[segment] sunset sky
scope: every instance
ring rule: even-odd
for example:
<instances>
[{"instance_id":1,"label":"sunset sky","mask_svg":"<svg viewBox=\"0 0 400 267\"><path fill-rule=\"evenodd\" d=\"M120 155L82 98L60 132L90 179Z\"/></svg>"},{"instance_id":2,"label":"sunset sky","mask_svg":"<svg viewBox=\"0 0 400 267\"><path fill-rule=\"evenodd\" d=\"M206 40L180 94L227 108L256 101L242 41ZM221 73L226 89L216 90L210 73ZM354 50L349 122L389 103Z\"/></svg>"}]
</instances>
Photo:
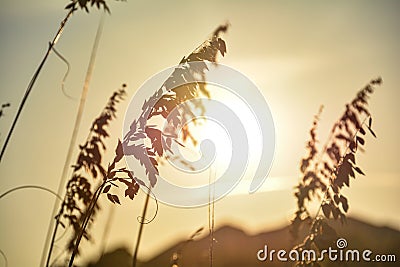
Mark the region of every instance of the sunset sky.
<instances>
[{"instance_id":1,"label":"sunset sky","mask_svg":"<svg viewBox=\"0 0 400 267\"><path fill-rule=\"evenodd\" d=\"M305 147L313 117L321 104L325 106L319 129L319 139L324 141L332 124L343 111L345 103L351 100L357 91L374 78L381 76L384 82L371 99L369 107L374 119L373 127L379 139L367 137L366 153L359 154L358 163L367 175L352 181L349 191L350 215L378 225L386 225L400 230L400 170L399 157L400 145L399 132L400 66L399 1L231 1L161 1L128 0L127 2L109 1L112 14L106 16L104 28L77 143L85 140L92 121L101 111L112 92L124 83L128 84L128 97L118 108L118 120L111 124L112 137L106 144L112 152L121 133L123 119L129 100L144 81L156 73L177 63L207 38L218 25L230 21L231 27L225 36L228 52L220 62L236 69L251 79L259 88L269 105L275 122L276 140L275 156L270 175L261 189L251 196L246 193L251 177L247 176L233 193L216 203L216 227L229 223L252 233L287 225L295 209L293 189L299 179L299 161L306 154ZM94 9L88 14L80 10L73 15L56 47L70 63L71 69L65 85L67 93L75 99L69 99L62 93L61 83L67 66L53 54L45 66L25 107L0 166L0 194L13 187L27 184L40 185L57 190L71 135L97 26L102 13ZM68 1L40 0L2 0L0 6L0 104L8 102L12 104L0 119L0 144L2 145L28 83L66 12L64 8ZM8 256L9 266L39 266L54 201L54 196L40 191L29 190L16 192L0 200L0 249ZM207 208L183 209L161 205L157 219L145 228L139 256L144 259L151 257L175 242L186 238L201 226L207 226L208 220ZM123 244L132 251L138 228L137 217L141 213L144 193L134 200L124 199L122 205L114 208L114 215L106 246L109 250ZM85 252L79 263L98 257L102 245L101 240L111 204L104 200L100 203L103 208L93 227L94 243L83 242L82 248ZM150 203L150 214L154 211L154 203Z\"/></svg>"}]
</instances>

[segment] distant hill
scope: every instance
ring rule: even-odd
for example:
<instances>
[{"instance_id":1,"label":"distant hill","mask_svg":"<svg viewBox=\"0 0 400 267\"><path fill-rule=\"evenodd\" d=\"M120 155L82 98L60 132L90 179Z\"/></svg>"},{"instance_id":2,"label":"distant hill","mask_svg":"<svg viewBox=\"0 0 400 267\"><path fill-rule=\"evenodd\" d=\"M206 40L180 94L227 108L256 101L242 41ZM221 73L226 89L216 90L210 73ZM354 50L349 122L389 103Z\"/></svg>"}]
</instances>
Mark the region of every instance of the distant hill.
<instances>
[{"instance_id":1,"label":"distant hill","mask_svg":"<svg viewBox=\"0 0 400 267\"><path fill-rule=\"evenodd\" d=\"M293 243L288 226L272 231L256 234L258 235L249 235L239 229L227 225L216 230L214 236L216 240L214 244L214 254L213 267L255 267L266 266L270 267L287 266L292 266L292 262L280 262L275 258L272 262L268 260L264 262L257 260L257 252L267 244L269 250L273 249L277 250L284 249L289 252L292 247ZM380 266L384 267L395 266L400 266L400 232L396 230L386 227L379 227L354 219L348 218L347 223L343 227L340 223L334 222L330 223L337 231L338 237L345 238L348 244L347 248L361 250L368 249L374 252L374 254L395 254L397 262L393 263L371 262L350 262L344 263L332 262L324 263L324 266ZM205 267L209 266L209 250L210 240L207 236L188 243L184 241L177 243L150 260L139 264L139 267L171 267L173 262L172 258L174 254L179 254L178 263L178 267ZM131 266L131 254L122 248L108 253L96 263L89 264L88 267L104 267L108 266L119 267Z\"/></svg>"}]
</instances>

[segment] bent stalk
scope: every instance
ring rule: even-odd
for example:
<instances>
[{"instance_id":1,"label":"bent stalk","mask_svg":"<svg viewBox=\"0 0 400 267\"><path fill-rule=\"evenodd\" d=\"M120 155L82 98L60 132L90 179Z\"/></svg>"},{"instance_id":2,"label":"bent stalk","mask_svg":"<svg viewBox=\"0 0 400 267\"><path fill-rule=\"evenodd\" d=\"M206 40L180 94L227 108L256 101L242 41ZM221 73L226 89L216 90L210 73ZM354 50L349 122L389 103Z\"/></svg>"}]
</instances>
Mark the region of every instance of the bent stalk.
<instances>
[{"instance_id":1,"label":"bent stalk","mask_svg":"<svg viewBox=\"0 0 400 267\"><path fill-rule=\"evenodd\" d=\"M35 72L29 83L22 100L18 108L17 113L14 119L10 129L3 145L0 155L0 162L1 162L8 144L9 142L18 120L22 112L24 106L42 69L55 45L61 36L67 22L73 13L73 8L67 14L63 21L61 23L56 34L49 46L41 62Z\"/></svg>"}]
</instances>

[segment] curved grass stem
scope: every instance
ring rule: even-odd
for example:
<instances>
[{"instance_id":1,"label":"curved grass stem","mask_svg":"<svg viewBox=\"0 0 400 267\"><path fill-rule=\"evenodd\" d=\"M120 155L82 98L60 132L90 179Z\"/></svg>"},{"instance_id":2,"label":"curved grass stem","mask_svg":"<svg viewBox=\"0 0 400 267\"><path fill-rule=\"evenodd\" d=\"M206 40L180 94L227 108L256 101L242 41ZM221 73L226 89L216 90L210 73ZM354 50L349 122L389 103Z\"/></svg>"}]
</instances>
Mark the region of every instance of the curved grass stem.
<instances>
[{"instance_id":1,"label":"curved grass stem","mask_svg":"<svg viewBox=\"0 0 400 267\"><path fill-rule=\"evenodd\" d=\"M5 151L9 142L18 120L22 112L24 106L42 69L55 45L61 36L67 22L71 16L73 12L72 8L67 14L63 21L61 23L56 34L49 46L43 58L35 72L29 83L22 100L19 106L15 117L13 121L2 148L0 154L0 163L5 153Z\"/></svg>"}]
</instances>

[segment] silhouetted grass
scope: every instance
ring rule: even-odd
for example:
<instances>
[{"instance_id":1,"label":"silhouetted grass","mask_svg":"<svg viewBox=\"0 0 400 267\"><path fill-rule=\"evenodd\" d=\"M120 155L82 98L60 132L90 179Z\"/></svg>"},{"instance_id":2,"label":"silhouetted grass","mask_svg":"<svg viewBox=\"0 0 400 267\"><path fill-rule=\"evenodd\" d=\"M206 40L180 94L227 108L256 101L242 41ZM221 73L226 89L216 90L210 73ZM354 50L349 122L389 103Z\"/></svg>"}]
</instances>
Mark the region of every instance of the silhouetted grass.
<instances>
[{"instance_id":1,"label":"silhouetted grass","mask_svg":"<svg viewBox=\"0 0 400 267\"><path fill-rule=\"evenodd\" d=\"M195 102L194 106L185 105L180 117L171 113L187 100L194 100L201 94L208 95L208 91L204 88L205 77L208 68L205 62L215 63L217 59L217 53L226 54L225 42L218 36L227 30L227 26L223 25L216 29L211 38L205 41L188 56L183 58L179 65L161 87L148 99L143 103L142 112L131 124L130 129L122 141L118 141L113 161L108 164L107 170L95 168L94 174L93 168L87 167L95 177L98 171L103 175L103 182L90 197L85 195L85 202L87 209L79 221L79 227L75 226L78 234L74 238L71 257L69 263L71 267L77 254L82 237L89 238L85 228L92 220L92 216L95 211L99 197L103 193L107 194L107 199L114 204L121 204L118 195L111 193L111 189L120 185L125 188L125 196L133 199L138 192L140 186L148 187L148 193L146 197L142 218L144 221L151 189L156 183L158 174L158 161L164 154L166 150L171 150L171 141L181 142L171 135L164 135L160 130L147 125L148 120L157 116L174 122L172 127L177 131L183 128L185 116L191 116L191 109L201 107L201 103ZM117 167L124 156L134 156L145 169L150 186L146 186L143 180L135 176L132 171L124 167ZM193 78L185 80L199 80L193 77L201 77L201 82L195 82L175 88L172 86L189 76ZM137 253L144 224L142 220L140 227L133 260L133 266L136 266ZM202 67L191 68L190 62L203 62ZM190 135L190 128L184 128L184 138ZM75 217L71 217L71 225L77 225ZM150 140L150 145L146 146L144 140ZM168 145L163 147L163 142Z\"/></svg>"},{"instance_id":2,"label":"silhouetted grass","mask_svg":"<svg viewBox=\"0 0 400 267\"><path fill-rule=\"evenodd\" d=\"M364 151L365 137L367 130L373 137L377 137L372 128L372 116L368 107L368 101L376 86L381 85L383 79L377 78L369 82L364 88L360 90L352 101L345 105L345 111L331 129L330 134L322 149L317 146L318 142L316 131L322 107L315 117L310 133L310 139L307 145L308 155L301 160L300 169L302 177L294 192L297 200L297 209L292 224L292 235L297 240L300 228L306 229L307 234L301 244L294 248L298 250L311 249L317 251L333 245L336 237L336 231L327 223L327 219L332 218L344 223L349 207L349 202L341 190L346 186L350 188L350 179L356 177L356 173L366 175L356 163L356 154L360 151ZM315 261L299 261L295 266L320 266ZM311 214L310 205L315 201L319 201L320 205L315 215Z\"/></svg>"}]
</instances>

